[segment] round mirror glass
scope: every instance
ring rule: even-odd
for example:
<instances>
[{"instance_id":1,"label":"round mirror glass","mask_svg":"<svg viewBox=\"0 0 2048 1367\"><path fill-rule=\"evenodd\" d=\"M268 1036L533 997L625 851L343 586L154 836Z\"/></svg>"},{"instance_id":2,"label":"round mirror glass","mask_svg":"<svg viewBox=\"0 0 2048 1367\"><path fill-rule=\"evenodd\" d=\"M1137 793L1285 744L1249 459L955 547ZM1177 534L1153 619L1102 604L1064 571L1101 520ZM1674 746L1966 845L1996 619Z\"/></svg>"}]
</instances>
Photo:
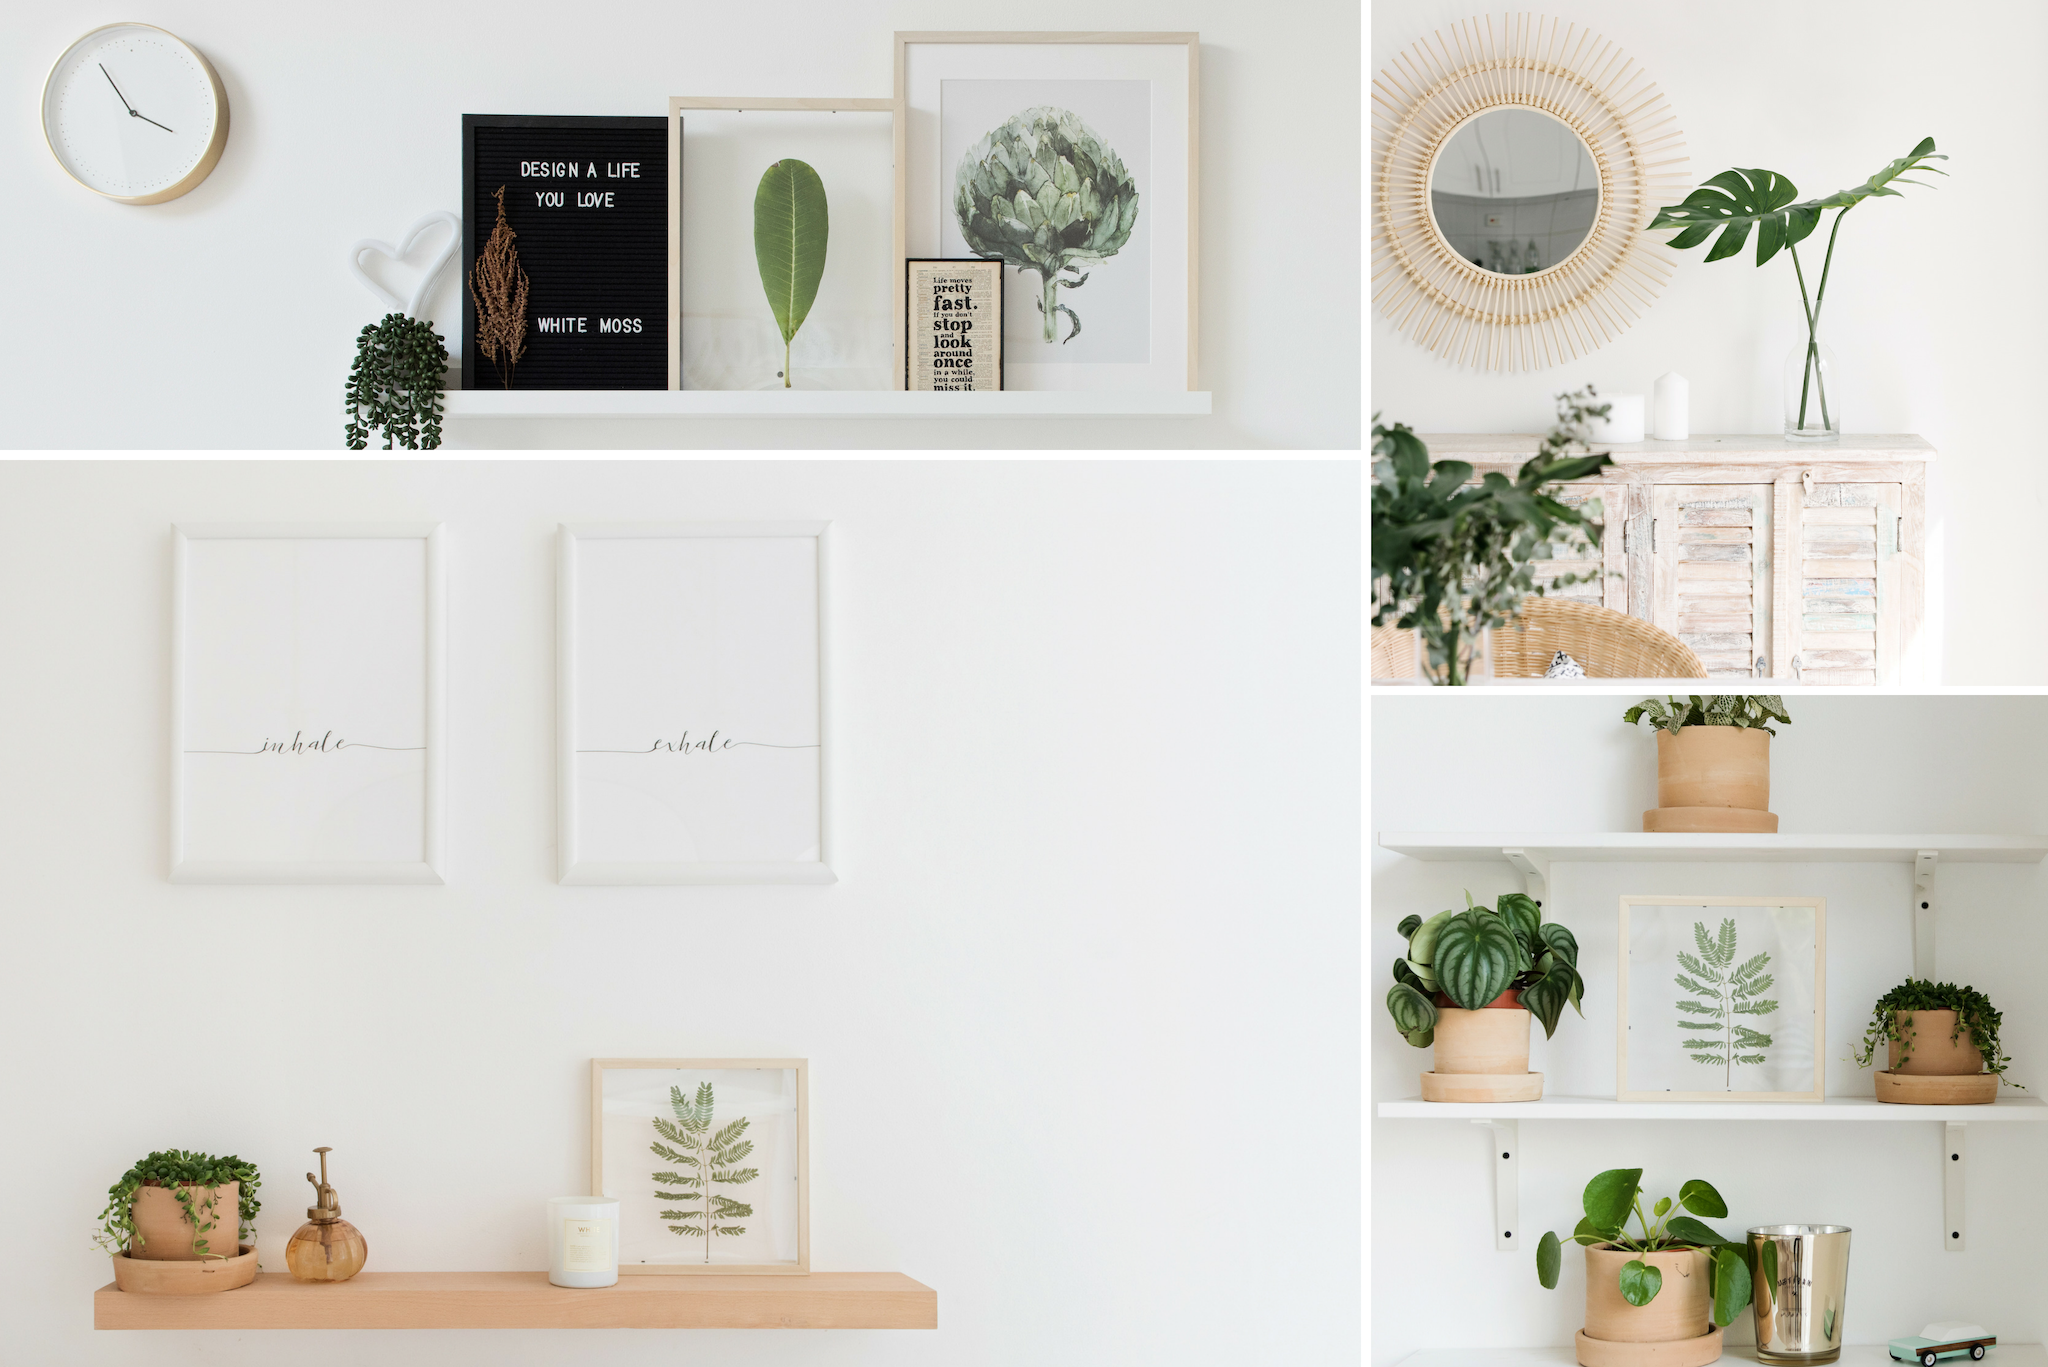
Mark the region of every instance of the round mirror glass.
<instances>
[{"instance_id":1,"label":"round mirror glass","mask_svg":"<svg viewBox=\"0 0 2048 1367\"><path fill-rule=\"evenodd\" d=\"M1532 274L1563 262L1589 235L1598 209L1599 183L1589 148L1569 126L1542 111L1518 107L1489 110L1467 121L1450 137L1437 157L1430 181L1432 211L1438 231L1462 258L1485 270L1506 275Z\"/></svg>"}]
</instances>

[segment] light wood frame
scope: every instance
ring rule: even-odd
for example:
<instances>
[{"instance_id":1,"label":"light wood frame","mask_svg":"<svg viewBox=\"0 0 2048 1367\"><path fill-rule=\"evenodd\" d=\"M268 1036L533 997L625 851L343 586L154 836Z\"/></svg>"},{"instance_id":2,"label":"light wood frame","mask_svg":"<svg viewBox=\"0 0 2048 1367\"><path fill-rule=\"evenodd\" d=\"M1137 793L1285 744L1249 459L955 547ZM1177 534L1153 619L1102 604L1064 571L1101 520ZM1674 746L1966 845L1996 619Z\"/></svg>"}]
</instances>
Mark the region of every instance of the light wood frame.
<instances>
[{"instance_id":1,"label":"light wood frame","mask_svg":"<svg viewBox=\"0 0 2048 1367\"><path fill-rule=\"evenodd\" d=\"M337 524L239 523L235 524L175 524L172 529L172 580L170 689L170 788L169 881L177 883L285 884L441 884L445 819L445 556L441 523L347 523ZM196 862L184 859L185 607L189 541L205 539L419 539L425 541L425 646L423 858L420 862L349 862L271 861Z\"/></svg>"},{"instance_id":2,"label":"light wood frame","mask_svg":"<svg viewBox=\"0 0 2048 1367\"><path fill-rule=\"evenodd\" d=\"M1525 14L1467 20L1416 42L1374 81L1372 159L1374 214L1372 273L1375 302L1396 329L1450 362L1487 370L1537 370L1575 360L1614 339L1651 305L1676 269L1671 252L1644 232L1658 208L1682 200L1689 187L1682 133L1664 97L1638 64L1606 39L1561 20ZM1464 259L1436 228L1429 186L1438 155L1459 128L1482 113L1505 108L1537 109L1561 121L1586 143L1599 176L1600 200L1592 231L1565 260L1533 275L1514 276L1492 273Z\"/></svg>"},{"instance_id":3,"label":"light wood frame","mask_svg":"<svg viewBox=\"0 0 2048 1367\"><path fill-rule=\"evenodd\" d=\"M1826 1036L1826 943L1824 898L1774 895L1734 896L1667 895L1625 895L1620 898L1617 959L1616 1100L1626 1102L1819 1102L1825 1100ZM1698 1092L1638 1091L1629 1089L1627 1067L1629 1004L1629 917L1631 908L1637 905L1667 907L1810 907L1814 914L1814 1086L1809 1092Z\"/></svg>"},{"instance_id":4,"label":"light wood frame","mask_svg":"<svg viewBox=\"0 0 2048 1367\"><path fill-rule=\"evenodd\" d=\"M771 111L858 112L884 112L892 115L892 138L900 161L902 141L900 102L895 99L859 98L703 97L668 97L668 240L669 270L668 389L681 391L682 319L683 282L682 277L682 137L679 116L690 110L737 112ZM896 219L891 236L901 256L902 208L901 175L899 166L893 212ZM903 389L900 375L891 387ZM901 265L895 279L901 289Z\"/></svg>"},{"instance_id":5,"label":"light wood frame","mask_svg":"<svg viewBox=\"0 0 2048 1367\"><path fill-rule=\"evenodd\" d=\"M727 1264L697 1265L675 1264L618 1264L620 1275L808 1275L810 1271L808 1135L808 1060L803 1058L761 1059L596 1059L591 1060L590 1172L591 1194L604 1194L603 1153L603 1083L605 1070L794 1070L796 1078L797 1165L798 1202L797 1221L798 1255L796 1266Z\"/></svg>"},{"instance_id":6,"label":"light wood frame","mask_svg":"<svg viewBox=\"0 0 2048 1367\"><path fill-rule=\"evenodd\" d=\"M557 755L558 875L563 884L632 885L783 884L829 884L838 880L832 866L831 766L832 746L829 629L829 521L786 522L561 524L558 535L557 590ZM819 774L819 858L815 863L697 862L600 863L579 859L576 820L576 623L577 542L592 539L807 537L816 539Z\"/></svg>"},{"instance_id":7,"label":"light wood frame","mask_svg":"<svg viewBox=\"0 0 2048 1367\"><path fill-rule=\"evenodd\" d=\"M898 346L906 345L907 328L906 235L908 148L907 135L906 47L913 45L984 44L1081 44L1104 45L1155 44L1184 45L1187 51L1188 112L1187 347L1185 390L1199 390L1199 276L1200 136L1199 34L1195 32L992 32L897 31L894 35L893 73L895 117L895 322L893 331ZM906 358L898 357L899 389Z\"/></svg>"}]
</instances>

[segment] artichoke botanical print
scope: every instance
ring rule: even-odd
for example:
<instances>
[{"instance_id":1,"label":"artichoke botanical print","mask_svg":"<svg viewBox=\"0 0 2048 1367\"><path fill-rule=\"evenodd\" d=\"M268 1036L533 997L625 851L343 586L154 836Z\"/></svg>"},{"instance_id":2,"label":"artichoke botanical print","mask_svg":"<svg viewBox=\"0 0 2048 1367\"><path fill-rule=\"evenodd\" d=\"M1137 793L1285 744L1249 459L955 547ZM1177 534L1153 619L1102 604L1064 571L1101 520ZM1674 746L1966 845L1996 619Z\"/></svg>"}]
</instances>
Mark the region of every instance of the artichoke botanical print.
<instances>
[{"instance_id":1,"label":"artichoke botanical print","mask_svg":"<svg viewBox=\"0 0 2048 1367\"><path fill-rule=\"evenodd\" d=\"M1736 967L1737 933L1734 919L1723 919L1717 935L1710 937L1703 922L1696 922L1694 929L1698 957L1680 951L1677 956L1683 971L1674 978L1676 985L1702 1000L1678 1000L1676 1008L1692 1018L1680 1022L1678 1028L1695 1036L1682 1041L1694 1062L1723 1067L1727 1089L1732 1090L1732 1069L1735 1064L1761 1065L1767 1061L1762 1051L1772 1047L1772 1037L1735 1021L1737 1016L1766 1016L1777 1010L1779 1002L1764 997L1775 979L1765 971L1771 955L1760 952Z\"/></svg>"},{"instance_id":2,"label":"artichoke botanical print","mask_svg":"<svg viewBox=\"0 0 2048 1367\"><path fill-rule=\"evenodd\" d=\"M677 1190L658 1190L656 1195L677 1207L658 1212L676 1235L704 1239L704 1263L710 1263L712 1237L744 1235L745 1225L733 1222L753 1217L753 1207L712 1191L713 1185L738 1185L756 1180L759 1170L734 1166L752 1152L753 1142L742 1138L750 1122L744 1116L713 1132L714 1090L709 1081L698 1084L694 1098L687 1100L679 1087L669 1088L674 1122L656 1116L651 1123L661 1138L650 1145L651 1153L691 1171L663 1171L652 1174L656 1185Z\"/></svg>"},{"instance_id":3,"label":"artichoke botanical print","mask_svg":"<svg viewBox=\"0 0 2048 1367\"><path fill-rule=\"evenodd\" d=\"M1140 194L1119 156L1071 111L1046 105L1020 111L973 146L956 170L954 209L968 249L1040 275L1044 342L1069 342L1080 333L1081 320L1071 307L1058 301L1059 289L1077 290L1090 276L1081 267L1099 265L1126 246L1137 218ZM1058 337L1057 316L1063 312L1073 325L1065 338Z\"/></svg>"}]
</instances>

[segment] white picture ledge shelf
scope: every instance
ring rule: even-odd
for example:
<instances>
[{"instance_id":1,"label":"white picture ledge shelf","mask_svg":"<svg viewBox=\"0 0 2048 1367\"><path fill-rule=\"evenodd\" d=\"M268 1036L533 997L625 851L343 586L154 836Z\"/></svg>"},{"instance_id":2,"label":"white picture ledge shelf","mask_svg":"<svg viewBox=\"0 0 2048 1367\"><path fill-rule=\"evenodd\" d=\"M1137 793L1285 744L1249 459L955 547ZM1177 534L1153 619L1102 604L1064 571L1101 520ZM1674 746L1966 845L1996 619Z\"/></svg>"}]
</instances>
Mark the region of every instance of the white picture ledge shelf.
<instances>
[{"instance_id":1,"label":"white picture ledge shelf","mask_svg":"<svg viewBox=\"0 0 2048 1367\"><path fill-rule=\"evenodd\" d=\"M1211 392L1005 391L962 393L904 391L818 391L508 390L475 389L444 392L445 419L543 417L940 418L962 419L1046 417L1197 417L1211 414Z\"/></svg>"},{"instance_id":2,"label":"white picture ledge shelf","mask_svg":"<svg viewBox=\"0 0 2048 1367\"><path fill-rule=\"evenodd\" d=\"M1420 1350L1400 1360L1396 1367L1576 1367L1577 1361L1573 1345L1539 1348L1443 1347ZM2048 1351L2038 1344L2007 1343L2003 1339L1989 1351L1988 1361L1996 1367L2048 1367ZM1840 1367L1886 1367L1894 1362L1883 1345L1845 1345L1838 1361ZM1757 1362L1754 1345L1726 1345L1722 1362ZM1864 1305L1851 1309L1845 1327L1851 1332L1863 1332L1857 1328L1859 1320L1880 1318L1881 1308ZM1917 1321L1911 1329L1901 1330L1900 1337L1917 1331ZM1882 1332L1882 1323L1869 1332Z\"/></svg>"},{"instance_id":3,"label":"white picture ledge shelf","mask_svg":"<svg viewBox=\"0 0 2048 1367\"><path fill-rule=\"evenodd\" d=\"M1622 1102L1606 1098L1560 1096L1519 1103L1436 1103L1415 1098L1379 1102L1375 1111L1381 1119L1546 1120L1656 1120L1948 1122L2048 1122L2048 1100L2014 1093L1987 1105L1911 1105L1879 1102L1872 1097L1830 1097L1821 1102Z\"/></svg>"}]
</instances>

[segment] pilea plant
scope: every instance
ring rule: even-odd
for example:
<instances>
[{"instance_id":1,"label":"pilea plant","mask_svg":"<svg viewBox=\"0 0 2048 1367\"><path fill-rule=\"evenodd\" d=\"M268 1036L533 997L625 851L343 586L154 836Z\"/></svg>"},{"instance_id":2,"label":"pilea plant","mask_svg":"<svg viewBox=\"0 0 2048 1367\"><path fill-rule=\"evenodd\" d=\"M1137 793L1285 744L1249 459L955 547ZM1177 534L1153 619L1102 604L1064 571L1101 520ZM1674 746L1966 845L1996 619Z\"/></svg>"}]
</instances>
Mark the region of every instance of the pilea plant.
<instances>
[{"instance_id":1,"label":"pilea plant","mask_svg":"<svg viewBox=\"0 0 2048 1367\"><path fill-rule=\"evenodd\" d=\"M1610 1247L1639 1254L1680 1249L1708 1250L1713 1323L1726 1327L1750 1303L1753 1280L1745 1245L1726 1239L1692 1215L1726 1218L1726 1202L1712 1185L1698 1178L1683 1183L1676 1199L1659 1197L1646 1215L1641 1201L1641 1169L1618 1169L1601 1172L1587 1184L1582 1199L1584 1214L1569 1239L1577 1245ZM1631 1306L1649 1305L1662 1288L1662 1271L1637 1256L1624 1264L1618 1274L1620 1293ZM1539 1281L1548 1290L1557 1287L1562 1259L1560 1237L1547 1230L1535 1251ZM1630 1234L1627 1223L1632 1214L1638 1222L1639 1234Z\"/></svg>"},{"instance_id":2,"label":"pilea plant","mask_svg":"<svg viewBox=\"0 0 2048 1367\"><path fill-rule=\"evenodd\" d=\"M345 392L346 442L348 449L365 449L374 431L384 433L384 449L436 449L441 445L442 387L448 353L442 338L429 322L393 312L378 323L363 328Z\"/></svg>"},{"instance_id":3,"label":"pilea plant","mask_svg":"<svg viewBox=\"0 0 2048 1367\"><path fill-rule=\"evenodd\" d=\"M1998 1075L2005 1085L2026 1089L2003 1075L2013 1061L2003 1053L2000 1035L2002 1016L1986 995L1969 986L1958 987L1952 983L1936 983L1911 977L1878 999L1855 1062L1867 1068L1874 1062L1879 1049L1896 1040L1902 1060L1910 1056L1914 1044L1912 1028L1902 1029L1894 1013L1944 1010L1956 1012L1956 1022L1949 1035L1952 1043L1967 1029L1984 1058L1986 1071Z\"/></svg>"},{"instance_id":4,"label":"pilea plant","mask_svg":"<svg viewBox=\"0 0 2048 1367\"><path fill-rule=\"evenodd\" d=\"M1410 1044L1421 1049L1433 1043L1438 1014L1435 993L1463 1009L1482 1009L1510 988L1520 988L1522 1004L1542 1023L1549 1039L1567 1002L1581 1013L1582 980L1576 968L1578 946L1571 930L1559 924L1543 922L1540 904L1522 893L1502 894L1493 909L1474 904L1468 891L1466 910L1446 910L1427 919L1411 914L1397 928L1408 944L1408 954L1393 963L1394 985L1386 997L1390 1015Z\"/></svg>"},{"instance_id":5,"label":"pilea plant","mask_svg":"<svg viewBox=\"0 0 2048 1367\"><path fill-rule=\"evenodd\" d=\"M133 1201L143 1186L169 1187L195 1231L193 1250L203 1258L228 1258L234 1253L213 1250L210 1236L220 1220L211 1189L232 1182L239 1182L239 1203L231 1245L254 1240L254 1218L262 1206L255 1193L262 1183L256 1165L234 1156L217 1157L193 1151L154 1151L131 1167L109 1190L107 1205L100 1214L101 1228L93 1240L104 1250L115 1255L143 1242L133 1223Z\"/></svg>"},{"instance_id":6,"label":"pilea plant","mask_svg":"<svg viewBox=\"0 0 2048 1367\"><path fill-rule=\"evenodd\" d=\"M1647 717L1655 729L1665 730L1676 736L1684 726L1721 726L1762 730L1771 735L1777 734L1769 722L1790 725L1791 721L1780 695L1747 694L1743 695L1689 695L1683 700L1676 697L1648 698L1626 710L1623 716L1624 723L1632 725Z\"/></svg>"}]
</instances>

